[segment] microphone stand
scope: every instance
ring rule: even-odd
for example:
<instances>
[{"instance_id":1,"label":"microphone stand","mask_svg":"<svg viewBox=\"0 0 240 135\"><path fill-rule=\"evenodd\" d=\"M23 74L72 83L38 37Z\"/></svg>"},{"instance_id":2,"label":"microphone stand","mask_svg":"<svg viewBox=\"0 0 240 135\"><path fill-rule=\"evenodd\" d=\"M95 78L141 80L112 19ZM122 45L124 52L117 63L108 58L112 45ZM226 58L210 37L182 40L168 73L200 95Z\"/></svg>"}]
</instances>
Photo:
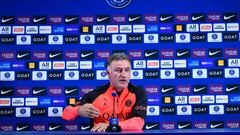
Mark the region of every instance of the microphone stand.
<instances>
[{"instance_id":1,"label":"microphone stand","mask_svg":"<svg viewBox=\"0 0 240 135\"><path fill-rule=\"evenodd\" d=\"M115 115L115 98L117 94L115 91L113 92L112 93L113 98L114 96L113 102L114 100L113 105L113 114L111 118L110 117L109 125L106 130L106 132L121 132L121 128L118 124L118 118L115 118L114 113Z\"/></svg>"}]
</instances>

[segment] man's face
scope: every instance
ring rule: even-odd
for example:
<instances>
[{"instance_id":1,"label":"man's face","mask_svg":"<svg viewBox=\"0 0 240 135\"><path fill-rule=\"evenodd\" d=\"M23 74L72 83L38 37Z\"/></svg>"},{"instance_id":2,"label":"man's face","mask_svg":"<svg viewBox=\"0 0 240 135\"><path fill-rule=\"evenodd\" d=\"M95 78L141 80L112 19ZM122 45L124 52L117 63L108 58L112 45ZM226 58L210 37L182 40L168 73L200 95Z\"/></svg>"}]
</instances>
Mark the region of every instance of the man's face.
<instances>
[{"instance_id":1,"label":"man's face","mask_svg":"<svg viewBox=\"0 0 240 135\"><path fill-rule=\"evenodd\" d=\"M131 67L130 63L126 60L120 60L116 61L112 61L111 65L109 66L108 66L107 70L107 74L109 78L111 85L117 89L117 90L121 90L127 87L130 80L131 72Z\"/></svg>"}]
</instances>

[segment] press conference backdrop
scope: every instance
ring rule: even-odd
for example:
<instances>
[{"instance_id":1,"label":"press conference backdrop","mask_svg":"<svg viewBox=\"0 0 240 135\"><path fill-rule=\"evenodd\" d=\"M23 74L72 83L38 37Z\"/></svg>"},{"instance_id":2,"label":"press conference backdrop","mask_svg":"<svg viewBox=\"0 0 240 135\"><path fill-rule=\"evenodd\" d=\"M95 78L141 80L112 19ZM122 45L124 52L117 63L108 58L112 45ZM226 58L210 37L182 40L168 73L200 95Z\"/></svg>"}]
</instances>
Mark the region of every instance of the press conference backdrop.
<instances>
[{"instance_id":1,"label":"press conference backdrop","mask_svg":"<svg viewBox=\"0 0 240 135\"><path fill-rule=\"evenodd\" d=\"M188 129L239 128L240 120L239 69L240 65L239 50L239 38L240 0L220 0L216 1L204 0L199 1L181 0L82 0L20 0L2 0L0 11L0 93L0 131L53 131L57 130L76 131L90 129L89 118L79 118L70 122L61 119L61 115L65 106L73 104L86 93L93 90L97 86L103 85L108 82L105 70L107 57L116 52L122 52L127 54L132 60L131 82L143 88L147 92L148 101L146 123L144 129L148 130L155 129ZM111 116L105 115L106 120Z\"/></svg>"}]
</instances>

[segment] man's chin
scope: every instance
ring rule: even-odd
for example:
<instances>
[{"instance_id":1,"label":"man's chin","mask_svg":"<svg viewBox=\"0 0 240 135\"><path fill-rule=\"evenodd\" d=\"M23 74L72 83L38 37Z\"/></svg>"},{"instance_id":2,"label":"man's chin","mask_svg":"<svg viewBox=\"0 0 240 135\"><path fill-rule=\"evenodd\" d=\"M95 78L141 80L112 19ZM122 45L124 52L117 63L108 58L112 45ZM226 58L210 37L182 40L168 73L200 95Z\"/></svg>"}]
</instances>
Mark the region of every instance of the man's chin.
<instances>
[{"instance_id":1,"label":"man's chin","mask_svg":"<svg viewBox=\"0 0 240 135\"><path fill-rule=\"evenodd\" d=\"M123 82L125 83L121 82L118 84L118 88L121 89L123 89L127 87L128 87L128 82Z\"/></svg>"}]
</instances>

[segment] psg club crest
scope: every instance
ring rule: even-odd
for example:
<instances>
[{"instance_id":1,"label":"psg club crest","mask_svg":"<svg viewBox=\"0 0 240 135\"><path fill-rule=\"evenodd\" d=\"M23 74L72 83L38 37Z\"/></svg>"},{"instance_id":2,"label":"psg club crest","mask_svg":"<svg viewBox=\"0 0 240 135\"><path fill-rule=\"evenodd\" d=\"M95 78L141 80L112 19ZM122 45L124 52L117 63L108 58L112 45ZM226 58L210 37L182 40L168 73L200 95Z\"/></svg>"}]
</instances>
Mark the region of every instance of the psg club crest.
<instances>
[{"instance_id":1,"label":"psg club crest","mask_svg":"<svg viewBox=\"0 0 240 135\"><path fill-rule=\"evenodd\" d=\"M108 4L114 8L123 8L129 5L131 1L132 0L106 0Z\"/></svg>"}]
</instances>

